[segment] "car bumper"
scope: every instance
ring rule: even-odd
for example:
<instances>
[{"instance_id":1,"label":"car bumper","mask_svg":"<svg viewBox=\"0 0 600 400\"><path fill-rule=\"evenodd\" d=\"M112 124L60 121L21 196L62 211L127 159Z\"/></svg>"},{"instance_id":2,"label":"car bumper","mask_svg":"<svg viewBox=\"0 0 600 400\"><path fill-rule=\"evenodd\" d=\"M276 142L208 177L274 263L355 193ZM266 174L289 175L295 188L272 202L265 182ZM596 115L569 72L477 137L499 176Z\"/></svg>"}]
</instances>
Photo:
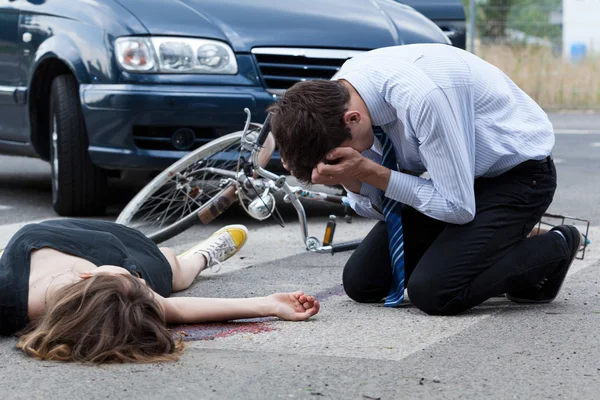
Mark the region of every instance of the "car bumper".
<instances>
[{"instance_id":1,"label":"car bumper","mask_svg":"<svg viewBox=\"0 0 600 400\"><path fill-rule=\"evenodd\" d=\"M264 122L266 108L277 99L260 87L238 86L142 85L125 84L121 85L80 85L82 109L87 128L89 140L89 153L93 163L106 169L145 169L154 170L163 169L189 152L170 149L170 133L180 128L193 128L196 133L196 147L224 134L243 129L246 118L244 108L251 110L253 122Z\"/></svg>"}]
</instances>

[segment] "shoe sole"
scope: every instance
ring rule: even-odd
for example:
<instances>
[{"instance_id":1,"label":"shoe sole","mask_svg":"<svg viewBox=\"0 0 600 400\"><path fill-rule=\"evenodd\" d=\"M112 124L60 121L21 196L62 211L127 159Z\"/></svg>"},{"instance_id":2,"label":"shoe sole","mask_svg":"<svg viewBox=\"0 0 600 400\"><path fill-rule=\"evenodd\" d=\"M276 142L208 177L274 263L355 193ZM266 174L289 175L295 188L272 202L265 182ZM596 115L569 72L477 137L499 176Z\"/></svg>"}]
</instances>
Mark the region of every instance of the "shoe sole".
<instances>
[{"instance_id":1,"label":"shoe sole","mask_svg":"<svg viewBox=\"0 0 600 400\"><path fill-rule=\"evenodd\" d=\"M569 270L578 253L582 243L582 235L578 230L578 244L572 254L571 259L567 267L564 275L555 296L549 299L540 300L536 300L520 298L512 296L507 293L506 298L516 303L523 304L544 304L549 303L555 300L561 290Z\"/></svg>"},{"instance_id":2,"label":"shoe sole","mask_svg":"<svg viewBox=\"0 0 600 400\"><path fill-rule=\"evenodd\" d=\"M240 244L238 249L237 249L236 253L240 251L245 244L247 240L248 236L248 229L243 225L235 224L237 225L228 225L220 229L212 234L209 238L216 236L224 232L228 229L234 228L244 231L245 235L244 241ZM202 245L206 240L205 240L193 246L189 249L182 253L177 256L179 257L184 256L187 254L191 253L196 249Z\"/></svg>"}]
</instances>

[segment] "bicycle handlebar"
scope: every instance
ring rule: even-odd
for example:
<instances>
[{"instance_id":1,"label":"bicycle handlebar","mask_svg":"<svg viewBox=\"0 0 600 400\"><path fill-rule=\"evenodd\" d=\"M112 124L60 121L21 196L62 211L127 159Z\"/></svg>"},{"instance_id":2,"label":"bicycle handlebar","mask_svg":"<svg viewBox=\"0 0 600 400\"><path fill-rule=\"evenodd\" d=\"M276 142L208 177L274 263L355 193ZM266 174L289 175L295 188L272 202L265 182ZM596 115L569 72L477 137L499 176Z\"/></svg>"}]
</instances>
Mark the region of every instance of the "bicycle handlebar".
<instances>
[{"instance_id":1,"label":"bicycle handlebar","mask_svg":"<svg viewBox=\"0 0 600 400\"><path fill-rule=\"evenodd\" d=\"M256 141L257 146L262 148L267 138L270 131L270 122L272 114L273 113L269 113L266 118L261 129L258 137Z\"/></svg>"}]
</instances>

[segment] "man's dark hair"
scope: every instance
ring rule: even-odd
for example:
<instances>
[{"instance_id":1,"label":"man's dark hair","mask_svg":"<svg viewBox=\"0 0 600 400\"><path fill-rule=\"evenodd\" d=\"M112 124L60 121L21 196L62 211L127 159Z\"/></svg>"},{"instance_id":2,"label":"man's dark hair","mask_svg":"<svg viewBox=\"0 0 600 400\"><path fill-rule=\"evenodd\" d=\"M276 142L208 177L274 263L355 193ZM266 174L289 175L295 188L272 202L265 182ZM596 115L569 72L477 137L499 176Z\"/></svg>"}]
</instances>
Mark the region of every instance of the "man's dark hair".
<instances>
[{"instance_id":1,"label":"man's dark hair","mask_svg":"<svg viewBox=\"0 0 600 400\"><path fill-rule=\"evenodd\" d=\"M339 146L345 141L351 138L351 132L345 125L343 117L350 99L350 93L341 81L327 81L315 80L297 83L285 92L277 103L269 107L268 111L272 113L271 122L271 130L275 138L280 154L290 170L301 182L310 183L313 168L322 161L329 151Z\"/></svg>"}]
</instances>

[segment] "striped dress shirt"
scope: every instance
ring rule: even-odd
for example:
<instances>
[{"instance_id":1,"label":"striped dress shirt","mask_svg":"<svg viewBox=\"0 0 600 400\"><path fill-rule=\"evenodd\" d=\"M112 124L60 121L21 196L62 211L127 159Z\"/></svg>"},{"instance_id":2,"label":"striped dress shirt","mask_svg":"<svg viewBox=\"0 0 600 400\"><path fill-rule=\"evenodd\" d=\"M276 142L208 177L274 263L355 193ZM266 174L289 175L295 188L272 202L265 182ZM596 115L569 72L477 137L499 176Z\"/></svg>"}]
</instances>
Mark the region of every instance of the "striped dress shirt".
<instances>
[{"instance_id":1,"label":"striped dress shirt","mask_svg":"<svg viewBox=\"0 0 600 400\"><path fill-rule=\"evenodd\" d=\"M453 224L466 224L474 218L476 209L473 180L480 177L494 177L527 160L540 160L550 155L555 139L552 125L544 111L499 69L466 51L443 44L416 44L383 48L363 53L347 61L332 79L345 79L356 89L368 107L373 125L382 127L392 141L400 171L392 171L385 196L408 205L430 217ZM348 193L351 206L359 214L366 217L382 220L382 191L363 183L360 193ZM376 139L373 147L362 154L381 164L381 147ZM417 176L425 172L428 177Z\"/></svg>"}]
</instances>

